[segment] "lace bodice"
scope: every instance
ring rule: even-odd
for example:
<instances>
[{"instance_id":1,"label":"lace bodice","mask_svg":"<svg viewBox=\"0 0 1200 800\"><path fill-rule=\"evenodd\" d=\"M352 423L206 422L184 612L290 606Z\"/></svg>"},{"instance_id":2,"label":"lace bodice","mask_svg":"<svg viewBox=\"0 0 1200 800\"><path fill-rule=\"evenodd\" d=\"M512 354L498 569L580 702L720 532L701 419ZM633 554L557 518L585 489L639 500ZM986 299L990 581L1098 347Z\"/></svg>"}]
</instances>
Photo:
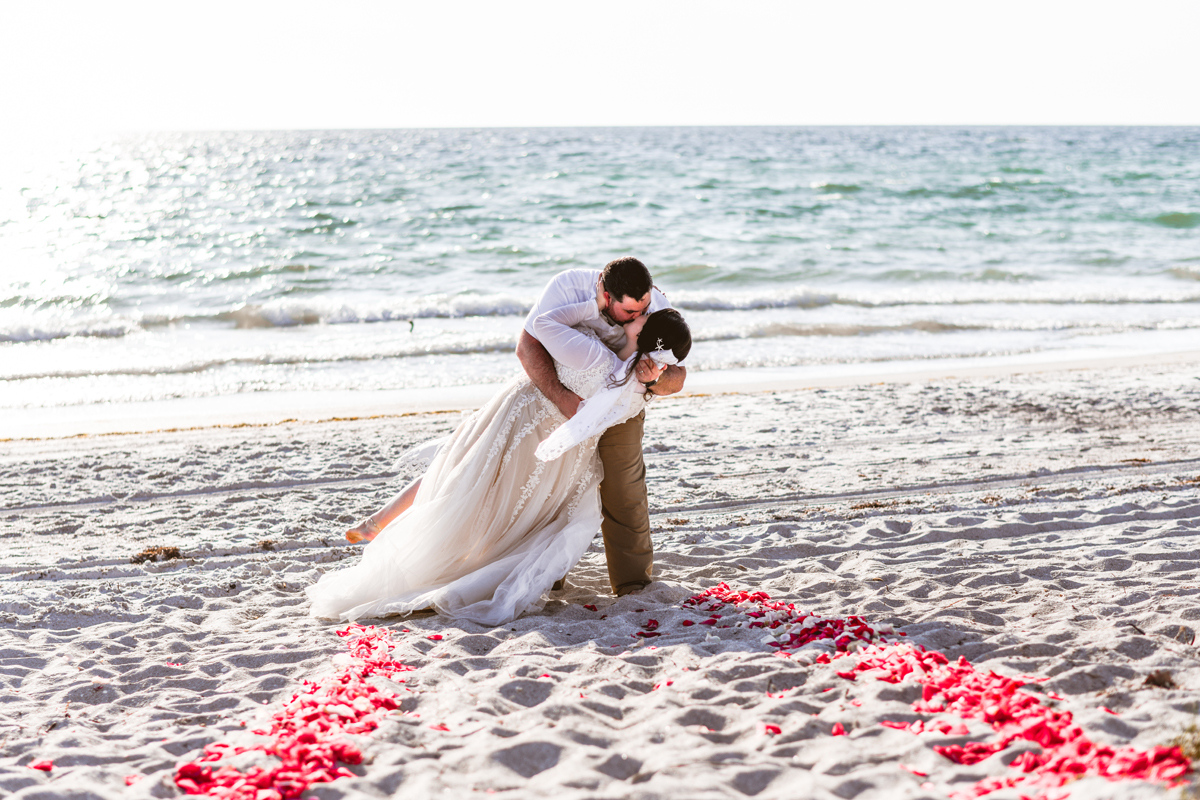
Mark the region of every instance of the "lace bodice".
<instances>
[{"instance_id":1,"label":"lace bodice","mask_svg":"<svg viewBox=\"0 0 1200 800\"><path fill-rule=\"evenodd\" d=\"M612 367L612 363L601 363L588 369L578 370L556 360L555 365L558 377L564 386L582 398L586 399L594 395L599 391L607 386ZM575 329L589 338L600 342L599 336L590 328L580 326Z\"/></svg>"}]
</instances>

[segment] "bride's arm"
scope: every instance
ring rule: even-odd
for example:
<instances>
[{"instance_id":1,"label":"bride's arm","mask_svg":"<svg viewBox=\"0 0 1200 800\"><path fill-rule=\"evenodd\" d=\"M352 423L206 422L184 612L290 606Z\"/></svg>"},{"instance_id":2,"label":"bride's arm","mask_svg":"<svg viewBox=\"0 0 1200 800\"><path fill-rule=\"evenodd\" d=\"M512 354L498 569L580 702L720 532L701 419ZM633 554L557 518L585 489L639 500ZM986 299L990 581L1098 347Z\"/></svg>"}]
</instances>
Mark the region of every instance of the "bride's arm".
<instances>
[{"instance_id":1,"label":"bride's arm","mask_svg":"<svg viewBox=\"0 0 1200 800\"><path fill-rule=\"evenodd\" d=\"M533 323L535 337L555 360L575 370L583 371L602 365L610 365L613 369L621 363L615 354L601 342L576 330L572 327L600 315L595 301L589 300L582 303L563 306L552 309L538 316Z\"/></svg>"}]
</instances>

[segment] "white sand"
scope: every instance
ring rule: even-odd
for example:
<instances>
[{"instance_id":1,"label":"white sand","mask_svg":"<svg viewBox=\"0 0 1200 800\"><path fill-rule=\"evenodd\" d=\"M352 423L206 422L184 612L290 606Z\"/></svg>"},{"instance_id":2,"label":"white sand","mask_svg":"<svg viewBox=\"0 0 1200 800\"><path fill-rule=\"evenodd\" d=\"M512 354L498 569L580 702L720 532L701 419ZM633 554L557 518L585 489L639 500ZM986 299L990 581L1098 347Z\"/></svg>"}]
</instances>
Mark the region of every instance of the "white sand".
<instances>
[{"instance_id":1,"label":"white sand","mask_svg":"<svg viewBox=\"0 0 1200 800\"><path fill-rule=\"evenodd\" d=\"M360 741L369 759L353 777L313 788L310 796L462 797L491 790L511 796L593 797L936 798L1003 770L1016 751L967 767L942 759L930 744L984 739L985 735L922 737L878 726L882 719L912 719L910 688L837 678L832 668L779 660L753 631L682 626L681 599L719 581L766 592L831 617L855 614L903 628L917 642L1004 673L1037 675L1097 742L1148 747L1169 742L1200 712L1200 663L1193 639L1200 615L1200 482L1200 370L1183 363L667 400L649 413L646 445L660 582L619 602L609 595L599 541L540 613L496 630L429 617L389 622L399 631L396 657L416 666L405 708L421 716L396 720ZM211 741L242 741L250 735L237 724L290 697L301 679L328 673L342 646L332 626L307 618L302 588L359 549L340 542L341 531L402 484L393 460L407 446L447 431L457 418L443 415L4 443L0 458L0 792L22 797L174 797L173 769ZM1078 785L1074 797L1169 796L1160 787L1088 781ZM134 565L129 558L149 545L177 546L183 559ZM666 635L644 642L630 636L650 617ZM1147 674L1168 669L1177 689L1144 686ZM42 758L56 763L49 775L25 766ZM762 720L783 728L775 738L758 731ZM832 722L843 722L851 736L830 737ZM148 777L126 789L124 778L135 771ZM900 768L901 762L930 773L921 779Z\"/></svg>"}]
</instances>

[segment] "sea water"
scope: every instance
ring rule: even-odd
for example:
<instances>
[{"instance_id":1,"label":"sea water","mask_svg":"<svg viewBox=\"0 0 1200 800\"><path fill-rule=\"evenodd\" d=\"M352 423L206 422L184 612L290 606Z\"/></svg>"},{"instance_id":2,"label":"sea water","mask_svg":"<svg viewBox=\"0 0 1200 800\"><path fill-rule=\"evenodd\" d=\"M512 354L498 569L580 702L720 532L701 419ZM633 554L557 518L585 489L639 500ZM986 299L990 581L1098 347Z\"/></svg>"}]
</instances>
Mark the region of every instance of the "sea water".
<instances>
[{"instance_id":1,"label":"sea water","mask_svg":"<svg viewBox=\"0 0 1200 800\"><path fill-rule=\"evenodd\" d=\"M1097 347L1136 353L1200 346L1200 128L1041 128L689 128L416 130L208 133L121 136L6 156L0 167L0 410L287 391L448 387L502 381L520 367L513 354L524 314L552 275L633 254L649 266L657 284L687 317L696 341L688 367L695 371L1033 354Z\"/></svg>"}]
</instances>

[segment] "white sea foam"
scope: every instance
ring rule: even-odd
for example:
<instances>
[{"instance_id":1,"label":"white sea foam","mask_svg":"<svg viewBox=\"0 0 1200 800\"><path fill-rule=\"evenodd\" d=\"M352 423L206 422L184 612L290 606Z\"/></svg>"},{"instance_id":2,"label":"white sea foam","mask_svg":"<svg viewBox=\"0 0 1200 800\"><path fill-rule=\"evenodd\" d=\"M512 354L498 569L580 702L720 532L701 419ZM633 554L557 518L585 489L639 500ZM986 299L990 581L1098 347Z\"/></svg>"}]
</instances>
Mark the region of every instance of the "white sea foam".
<instances>
[{"instance_id":1,"label":"white sea foam","mask_svg":"<svg viewBox=\"0 0 1200 800\"><path fill-rule=\"evenodd\" d=\"M957 314L954 306L985 306L984 316L1010 315L1008 321L992 320L985 326L1000 330L1056 329L1062 326L1040 309L1038 321L1017 306L1181 306L1200 302L1200 295L1154 291L1117 293L1108 289L1091 291L1059 287L1049 291L1010 292L1003 296L973 288L927 292L847 291L829 294L802 288L772 292L671 292L670 301L683 312L722 311L745 312L735 332L707 333L697 330L698 338L751 337L790 335L854 335L893 329L910 329L937 332L981 326L936 319L939 314ZM510 318L515 329L535 298L508 294L439 294L382 301L345 301L337 298L300 300L281 299L259 304L244 304L206 314L171 312L129 316L95 315L75 317L56 311L0 311L0 342L35 342L80 337L120 337L140 331L187 324L212 324L246 330L319 325L346 325L475 317ZM817 310L831 307L893 309L925 309L926 320L858 324L850 318L781 326L763 322L755 313L775 309ZM1158 311L1148 311L1154 321L1133 327L1162 327ZM1191 326L1182 310L1178 327ZM477 352L472 346L460 352ZM455 352L452 347L438 352Z\"/></svg>"},{"instance_id":2,"label":"white sea foam","mask_svg":"<svg viewBox=\"0 0 1200 800\"><path fill-rule=\"evenodd\" d=\"M401 297L383 302L345 302L336 298L301 301L283 299L261 304L246 304L230 311L218 313L214 318L233 321L238 328L273 327L286 327L309 324L348 324L432 318L457 318L473 316L513 316L527 314L536 297L518 297L508 294L434 294L429 296Z\"/></svg>"},{"instance_id":3,"label":"white sea foam","mask_svg":"<svg viewBox=\"0 0 1200 800\"><path fill-rule=\"evenodd\" d=\"M47 341L77 337L83 338L94 337L122 337L140 328L136 321L112 316L92 315L74 317L55 311L36 313L14 309L0 309L0 343L17 343Z\"/></svg>"},{"instance_id":4,"label":"white sea foam","mask_svg":"<svg viewBox=\"0 0 1200 800\"><path fill-rule=\"evenodd\" d=\"M969 305L1111 305L1193 303L1200 302L1200 293L1187 287L1139 286L1112 282L1074 283L1057 282L1016 287L969 284L911 287L846 288L835 291L821 291L807 287L733 291L711 290L683 290L670 292L671 303L681 310L739 310L748 311L777 308L793 308L806 309L840 305L845 306L880 307Z\"/></svg>"}]
</instances>

